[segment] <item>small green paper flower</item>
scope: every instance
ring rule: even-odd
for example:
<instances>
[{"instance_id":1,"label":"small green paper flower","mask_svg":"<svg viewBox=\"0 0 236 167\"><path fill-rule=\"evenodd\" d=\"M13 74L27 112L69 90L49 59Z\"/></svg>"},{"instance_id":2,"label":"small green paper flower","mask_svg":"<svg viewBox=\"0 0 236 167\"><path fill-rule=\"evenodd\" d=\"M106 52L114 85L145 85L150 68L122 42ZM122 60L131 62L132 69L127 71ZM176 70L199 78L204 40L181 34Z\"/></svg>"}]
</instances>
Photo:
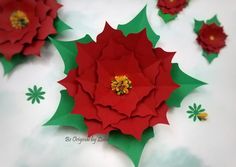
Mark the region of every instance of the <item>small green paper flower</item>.
<instances>
[{"instance_id":1,"label":"small green paper flower","mask_svg":"<svg viewBox=\"0 0 236 167\"><path fill-rule=\"evenodd\" d=\"M43 91L42 92L42 87L37 88L37 87L38 86L34 85L33 89L29 88L28 89L29 92L25 94L30 97L27 98L27 101L31 101L32 104L36 103L34 102L40 103L40 100L42 100L46 99L42 96L46 93Z\"/></svg>"},{"instance_id":2,"label":"small green paper flower","mask_svg":"<svg viewBox=\"0 0 236 167\"><path fill-rule=\"evenodd\" d=\"M187 112L189 115L190 113L189 118L193 118L194 123L198 118L199 121L206 120L207 114L208 113L203 112L206 110L200 107L203 107L200 105L197 106L195 102L193 105L194 106L189 106L190 111L189 109Z\"/></svg>"}]
</instances>

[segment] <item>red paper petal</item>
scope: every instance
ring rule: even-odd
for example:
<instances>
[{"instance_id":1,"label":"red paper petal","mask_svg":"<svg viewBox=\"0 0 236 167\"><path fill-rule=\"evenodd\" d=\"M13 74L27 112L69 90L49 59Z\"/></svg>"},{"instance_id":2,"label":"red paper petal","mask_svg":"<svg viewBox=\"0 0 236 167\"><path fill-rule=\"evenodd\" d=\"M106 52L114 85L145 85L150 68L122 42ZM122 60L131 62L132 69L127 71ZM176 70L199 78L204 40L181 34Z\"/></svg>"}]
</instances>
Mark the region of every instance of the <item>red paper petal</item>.
<instances>
[{"instance_id":1,"label":"red paper petal","mask_svg":"<svg viewBox=\"0 0 236 167\"><path fill-rule=\"evenodd\" d=\"M19 43L12 44L8 42L6 43L0 44L0 53L2 53L5 57L6 59L10 60L13 56L14 55L21 52L23 48L23 47L24 46Z\"/></svg>"},{"instance_id":2,"label":"red paper petal","mask_svg":"<svg viewBox=\"0 0 236 167\"><path fill-rule=\"evenodd\" d=\"M110 40L107 45L107 46L103 48L101 55L99 59L100 60L113 60L122 58L125 55L130 55L131 53L131 51L126 48L125 47L125 46L113 40Z\"/></svg>"},{"instance_id":3,"label":"red paper petal","mask_svg":"<svg viewBox=\"0 0 236 167\"><path fill-rule=\"evenodd\" d=\"M93 98L94 98L94 93L96 86L96 82L97 78L95 73L96 71L96 66L91 66L89 70L86 71L82 74L81 74L77 80L81 85L86 92L90 94L89 95Z\"/></svg>"},{"instance_id":4,"label":"red paper petal","mask_svg":"<svg viewBox=\"0 0 236 167\"><path fill-rule=\"evenodd\" d=\"M122 133L125 134L134 136L136 139L141 140L142 135L144 130L149 127L149 123L150 117L143 117L145 118L139 117L135 117L133 118L128 118L120 121L119 123L112 125L113 127L118 129L121 130Z\"/></svg>"},{"instance_id":5,"label":"red paper petal","mask_svg":"<svg viewBox=\"0 0 236 167\"><path fill-rule=\"evenodd\" d=\"M117 123L122 119L126 118L125 117L123 114L121 114L114 110L108 107L97 106L97 112L100 119L102 121L102 125L104 125L101 127L105 128L109 125Z\"/></svg>"},{"instance_id":6,"label":"red paper petal","mask_svg":"<svg viewBox=\"0 0 236 167\"><path fill-rule=\"evenodd\" d=\"M156 114L155 107L156 109L156 104L155 93L154 95L155 90L153 90L148 96L144 97L144 99L137 104L137 108L135 110L132 114L132 116L138 116L142 117L149 116L155 116Z\"/></svg>"},{"instance_id":7,"label":"red paper petal","mask_svg":"<svg viewBox=\"0 0 236 167\"><path fill-rule=\"evenodd\" d=\"M37 2L36 11L36 15L40 18L40 22L41 22L46 18L47 14L50 9L50 7L46 5L43 1L39 1Z\"/></svg>"},{"instance_id":8,"label":"red paper petal","mask_svg":"<svg viewBox=\"0 0 236 167\"><path fill-rule=\"evenodd\" d=\"M121 31L113 29L110 25L106 22L103 32L97 36L97 43L105 45L112 39L119 40L120 38L124 38L124 36Z\"/></svg>"},{"instance_id":9,"label":"red paper petal","mask_svg":"<svg viewBox=\"0 0 236 167\"><path fill-rule=\"evenodd\" d=\"M153 116L150 120L150 126L155 126L155 125L160 123L163 124L169 124L168 121L167 117L168 107L164 102L161 106L156 109L157 115L158 116Z\"/></svg>"},{"instance_id":10,"label":"red paper petal","mask_svg":"<svg viewBox=\"0 0 236 167\"><path fill-rule=\"evenodd\" d=\"M54 0L44 0L46 5L50 7L50 11L49 11L48 15L52 17L53 19L56 18L58 9L61 7L62 7L62 5L56 2L58 1Z\"/></svg>"},{"instance_id":11,"label":"red paper petal","mask_svg":"<svg viewBox=\"0 0 236 167\"><path fill-rule=\"evenodd\" d=\"M97 110L92 100L87 93L86 93L79 87L78 91L77 89L77 93L74 97L75 101L75 105L73 110L72 113L75 114L79 114L83 115L86 119L94 119L99 120L99 118L96 113L97 111Z\"/></svg>"},{"instance_id":12,"label":"red paper petal","mask_svg":"<svg viewBox=\"0 0 236 167\"><path fill-rule=\"evenodd\" d=\"M23 52L24 55L28 56L35 55L39 56L40 54L40 50L44 44L46 42L44 41L34 41L34 42L27 46L25 48Z\"/></svg>"},{"instance_id":13,"label":"red paper petal","mask_svg":"<svg viewBox=\"0 0 236 167\"><path fill-rule=\"evenodd\" d=\"M41 40L45 40L43 39L47 38L48 35L54 34L56 33L56 29L54 27L53 23L53 19L51 17L47 17L41 24L41 26L38 32L38 34L37 38Z\"/></svg>"},{"instance_id":14,"label":"red paper petal","mask_svg":"<svg viewBox=\"0 0 236 167\"><path fill-rule=\"evenodd\" d=\"M155 55L152 49L152 44L147 37L146 32L146 30L144 30L136 34L129 34L126 39L125 37L124 45L132 51L136 53L134 54L137 61L138 61L141 68L142 69L144 69L149 66L153 64L157 60Z\"/></svg>"},{"instance_id":15,"label":"red paper petal","mask_svg":"<svg viewBox=\"0 0 236 167\"><path fill-rule=\"evenodd\" d=\"M151 91L153 87L150 83L142 74L138 66L137 62L133 56L125 56L119 60L102 61L98 63L98 68L97 72L99 76L99 79L95 93L95 102L96 104L100 104L106 106L110 106L114 109L125 115L130 116L132 112L136 107L136 104ZM132 82L132 88L128 94L127 95L119 96L111 90L111 86L110 86L112 79L117 75L127 75L128 77Z\"/></svg>"},{"instance_id":16,"label":"red paper petal","mask_svg":"<svg viewBox=\"0 0 236 167\"><path fill-rule=\"evenodd\" d=\"M115 128L109 127L108 127L104 129L103 130L102 123L97 121L91 120L89 120L85 119L85 124L87 125L88 129L88 135L89 137L96 134L107 134L111 131L116 129Z\"/></svg>"},{"instance_id":17,"label":"red paper petal","mask_svg":"<svg viewBox=\"0 0 236 167\"><path fill-rule=\"evenodd\" d=\"M90 69L90 67L95 65L96 64L96 60L100 55L100 53L102 48L94 42L89 42L91 43L85 44L77 43L78 55L76 58L76 61L79 66L79 74L81 75L89 69Z\"/></svg>"},{"instance_id":18,"label":"red paper petal","mask_svg":"<svg viewBox=\"0 0 236 167\"><path fill-rule=\"evenodd\" d=\"M74 69L70 71L69 72L67 76L67 77L60 81L58 82L62 85L67 89L69 95L73 97L75 96L78 90L79 86L78 82L76 81L77 75L77 69Z\"/></svg>"}]
</instances>

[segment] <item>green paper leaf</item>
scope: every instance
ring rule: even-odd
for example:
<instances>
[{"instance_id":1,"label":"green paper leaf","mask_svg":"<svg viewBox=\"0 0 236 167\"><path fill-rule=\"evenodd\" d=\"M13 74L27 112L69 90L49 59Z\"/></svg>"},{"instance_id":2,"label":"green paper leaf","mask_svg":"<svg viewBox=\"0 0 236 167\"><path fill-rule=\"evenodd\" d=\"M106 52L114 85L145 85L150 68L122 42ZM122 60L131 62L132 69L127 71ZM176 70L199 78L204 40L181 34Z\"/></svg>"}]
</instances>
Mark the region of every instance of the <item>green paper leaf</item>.
<instances>
[{"instance_id":1,"label":"green paper leaf","mask_svg":"<svg viewBox=\"0 0 236 167\"><path fill-rule=\"evenodd\" d=\"M63 41L59 41L50 37L49 38L50 40L55 47L56 47L60 54L62 58L65 65L64 73L67 74L72 69L77 67L76 58L78 52L77 51L76 43L73 41L69 41L67 42Z\"/></svg>"},{"instance_id":2,"label":"green paper leaf","mask_svg":"<svg viewBox=\"0 0 236 167\"><path fill-rule=\"evenodd\" d=\"M209 63L211 63L214 59L218 57L218 54L216 53L208 53L205 51L203 51L202 55L206 58Z\"/></svg>"},{"instance_id":3,"label":"green paper leaf","mask_svg":"<svg viewBox=\"0 0 236 167\"><path fill-rule=\"evenodd\" d=\"M204 21L193 20L195 21L194 27L194 31L197 35L198 34L204 23Z\"/></svg>"},{"instance_id":4,"label":"green paper leaf","mask_svg":"<svg viewBox=\"0 0 236 167\"><path fill-rule=\"evenodd\" d=\"M162 18L165 23L167 23L177 18L177 14L174 15L168 14L163 13L161 10L159 10L158 15Z\"/></svg>"},{"instance_id":5,"label":"green paper leaf","mask_svg":"<svg viewBox=\"0 0 236 167\"><path fill-rule=\"evenodd\" d=\"M70 70L75 68L79 66L77 65L76 61L76 57L78 53L76 45L76 42L84 43L88 43L92 41L92 38L88 35L85 36L85 37L79 40L75 41L59 41L51 37L49 37L50 40L57 49L59 52L62 58L65 65L65 68L64 73L67 74Z\"/></svg>"},{"instance_id":6,"label":"green paper leaf","mask_svg":"<svg viewBox=\"0 0 236 167\"><path fill-rule=\"evenodd\" d=\"M193 78L183 72L179 67L177 63L174 63L172 67L171 73L172 77L175 82L176 83L180 85L180 87L173 92L170 97L166 102L169 107L180 107L180 105L183 99L196 88L206 84L206 83L203 82Z\"/></svg>"},{"instance_id":7,"label":"green paper leaf","mask_svg":"<svg viewBox=\"0 0 236 167\"><path fill-rule=\"evenodd\" d=\"M142 153L145 145L148 141L150 139L155 136L154 135L153 128L149 128L145 130L142 136L142 140L140 141L139 141L133 137L132 136L126 135L123 134L118 131L114 131L110 132L108 140L108 143L116 147L122 151L129 156L129 157L133 162L136 167L138 166L140 159Z\"/></svg>"},{"instance_id":8,"label":"green paper leaf","mask_svg":"<svg viewBox=\"0 0 236 167\"><path fill-rule=\"evenodd\" d=\"M25 62L27 58L19 54L12 57L12 59L10 61L6 60L6 59L1 53L0 56L0 62L1 62L3 66L5 76L7 74L8 74L13 71L14 68L18 65L24 62L24 60Z\"/></svg>"},{"instance_id":9,"label":"green paper leaf","mask_svg":"<svg viewBox=\"0 0 236 167\"><path fill-rule=\"evenodd\" d=\"M86 36L78 40L75 41L81 43L83 44L86 44L91 42L94 40L88 35L86 35Z\"/></svg>"},{"instance_id":10,"label":"green paper leaf","mask_svg":"<svg viewBox=\"0 0 236 167\"><path fill-rule=\"evenodd\" d=\"M73 127L77 129L78 129L83 132L87 130L87 128L85 124L84 123L84 119L81 115L77 114L71 114L71 112L74 106L74 101L72 97L68 95L67 91L66 90L62 90L61 93L61 98L60 103L56 112L52 118L46 123L43 125L50 125L67 126Z\"/></svg>"},{"instance_id":11,"label":"green paper leaf","mask_svg":"<svg viewBox=\"0 0 236 167\"><path fill-rule=\"evenodd\" d=\"M58 17L57 17L54 22L54 26L57 32L57 34L69 29L70 29L72 28L65 23Z\"/></svg>"},{"instance_id":12,"label":"green paper leaf","mask_svg":"<svg viewBox=\"0 0 236 167\"><path fill-rule=\"evenodd\" d=\"M206 21L207 24L211 24L215 23L216 25L220 26L221 24L217 17L217 15L216 15L210 19Z\"/></svg>"},{"instance_id":13,"label":"green paper leaf","mask_svg":"<svg viewBox=\"0 0 236 167\"><path fill-rule=\"evenodd\" d=\"M123 35L127 35L131 33L137 33L141 31L146 28L147 35L149 40L152 42L154 48L160 37L153 31L148 21L146 13L146 5L139 14L132 20L128 23L123 25L119 25L118 28L118 30L120 30L125 34Z\"/></svg>"}]
</instances>

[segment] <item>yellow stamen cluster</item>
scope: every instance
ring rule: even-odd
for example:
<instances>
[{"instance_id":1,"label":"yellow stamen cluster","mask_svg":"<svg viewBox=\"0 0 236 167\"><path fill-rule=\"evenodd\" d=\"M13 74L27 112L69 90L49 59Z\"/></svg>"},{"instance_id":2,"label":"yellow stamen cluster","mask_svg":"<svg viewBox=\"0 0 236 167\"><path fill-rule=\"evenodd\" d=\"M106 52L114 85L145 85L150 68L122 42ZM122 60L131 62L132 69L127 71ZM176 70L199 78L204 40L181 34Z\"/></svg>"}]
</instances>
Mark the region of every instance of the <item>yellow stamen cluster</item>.
<instances>
[{"instance_id":1,"label":"yellow stamen cluster","mask_svg":"<svg viewBox=\"0 0 236 167\"><path fill-rule=\"evenodd\" d=\"M15 11L11 14L10 19L11 24L13 28L18 29L22 29L26 27L29 23L29 20L25 12L21 11L22 10L19 10Z\"/></svg>"},{"instance_id":2,"label":"yellow stamen cluster","mask_svg":"<svg viewBox=\"0 0 236 167\"><path fill-rule=\"evenodd\" d=\"M207 120L208 114L206 112L202 112L198 114L197 117L201 120Z\"/></svg>"},{"instance_id":3,"label":"yellow stamen cluster","mask_svg":"<svg viewBox=\"0 0 236 167\"><path fill-rule=\"evenodd\" d=\"M118 75L120 76L115 76L113 80L111 82L111 87L112 91L113 91L118 95L122 95L127 94L129 93L129 89L133 88L132 87L132 83L126 75Z\"/></svg>"},{"instance_id":4,"label":"yellow stamen cluster","mask_svg":"<svg viewBox=\"0 0 236 167\"><path fill-rule=\"evenodd\" d=\"M212 34L209 38L211 41L215 40L215 38Z\"/></svg>"}]
</instances>

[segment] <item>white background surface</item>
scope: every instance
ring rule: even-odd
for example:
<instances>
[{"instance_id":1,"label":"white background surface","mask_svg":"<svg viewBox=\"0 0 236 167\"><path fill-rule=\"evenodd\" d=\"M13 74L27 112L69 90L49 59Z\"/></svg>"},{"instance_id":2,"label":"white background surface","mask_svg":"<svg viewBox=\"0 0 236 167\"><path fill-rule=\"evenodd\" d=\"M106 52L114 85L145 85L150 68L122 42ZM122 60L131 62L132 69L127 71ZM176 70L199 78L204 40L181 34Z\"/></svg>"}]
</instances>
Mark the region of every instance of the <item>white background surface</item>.
<instances>
[{"instance_id":1,"label":"white background surface","mask_svg":"<svg viewBox=\"0 0 236 167\"><path fill-rule=\"evenodd\" d=\"M120 24L125 24L135 17L142 8L147 4L147 14L150 23L155 32L161 36L158 45L168 51L177 51L173 62L178 62L183 70L192 76L208 83L208 85L199 89L183 100L182 108L175 108L167 114L171 126L161 125L155 127L155 137L146 146L139 167L236 167L236 120L236 93L235 89L236 83L236 57L235 53L236 35L236 24L235 19L236 13L235 0L192 0L189 6L179 15L177 19L167 25L157 16L156 0L62 0L61 3L65 5L59 12L60 17L74 29L60 37L65 40L77 39L89 33L94 39L102 30L106 20L115 28ZM85 137L85 135L73 129L53 127L41 127L55 112L60 99L60 90L64 89L56 82L64 78L63 63L55 48L50 44L42 49L42 57L38 58L18 67L10 76L3 76L3 70L0 65L0 166L9 167L108 167L132 167L131 161L122 153L105 142L93 144L88 142L80 144L75 142L65 143L65 136ZM227 40L227 47L223 49L219 57L210 66L201 55L201 50L195 41L196 36L193 32L193 19L207 19L212 17L216 12L226 31L229 36ZM208 121L192 123L186 112L188 106L195 102L205 107L209 115ZM25 95L27 88L34 85L42 86L46 92L46 99L41 104L33 105L28 102Z\"/></svg>"}]
</instances>

